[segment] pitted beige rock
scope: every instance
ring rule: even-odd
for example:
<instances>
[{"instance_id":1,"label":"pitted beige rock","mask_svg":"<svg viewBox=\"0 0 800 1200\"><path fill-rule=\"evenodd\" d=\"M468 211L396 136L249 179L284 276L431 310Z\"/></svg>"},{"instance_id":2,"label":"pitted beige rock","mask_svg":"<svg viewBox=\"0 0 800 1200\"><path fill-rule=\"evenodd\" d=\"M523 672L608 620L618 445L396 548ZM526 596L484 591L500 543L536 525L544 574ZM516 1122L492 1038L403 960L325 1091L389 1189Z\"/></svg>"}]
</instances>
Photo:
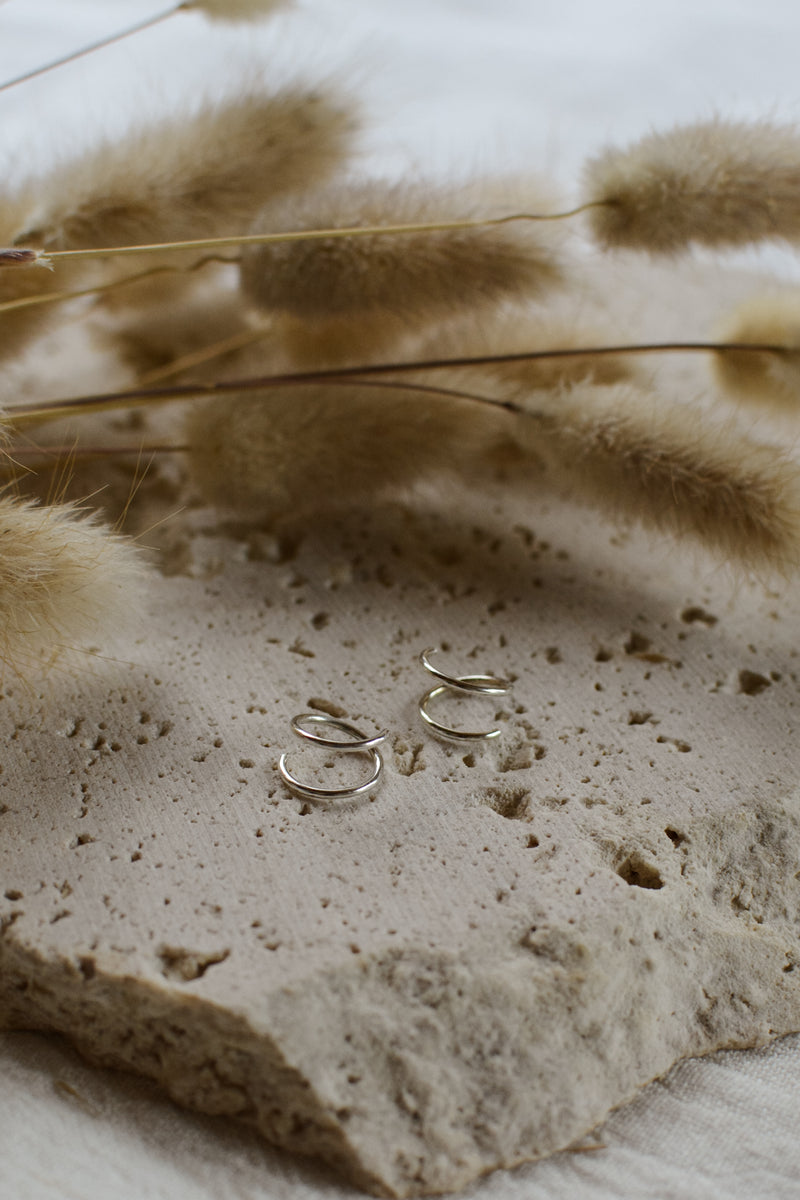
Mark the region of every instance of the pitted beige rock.
<instances>
[{"instance_id":1,"label":"pitted beige rock","mask_svg":"<svg viewBox=\"0 0 800 1200\"><path fill-rule=\"evenodd\" d=\"M485 1171L531 1159L572 1143L680 1057L765 1042L800 1027L800 829L796 589L739 582L686 549L619 532L580 508L545 495L513 500L484 480L460 494L295 530L292 537L226 530L208 510L172 522L174 574L154 581L142 630L79 683L54 675L41 698L7 685L0 708L6 747L0 793L0 1025L61 1031L93 1059L151 1076L182 1104L254 1123L276 1144L324 1157L368 1191L399 1196L456 1189ZM300 746L288 722L304 710L342 716L369 732L390 729L384 783L372 798L319 806L290 795L277 778L277 759L287 749L298 775L335 785L359 779L365 762ZM444 643L441 664L456 674L490 672L515 679L511 697L441 700L443 718L466 726L492 720L504 730L496 743L458 747L429 737L415 710L430 680L417 662L420 650Z\"/></svg>"},{"instance_id":2,"label":"pitted beige rock","mask_svg":"<svg viewBox=\"0 0 800 1200\"><path fill-rule=\"evenodd\" d=\"M310 530L290 561L248 561L239 542L195 536L193 574L157 582L148 633L105 680L55 681L47 702L5 693L7 752L2 780L2 1017L5 1027L60 1029L93 1058L151 1075L182 1103L251 1120L276 1143L325 1157L371 1191L396 1195L452 1189L499 1165L512 1165L571 1143L680 1057L726 1046L755 1045L800 1026L800 805L790 793L798 772L796 655L790 598L743 585L728 593L725 580L555 503L531 525L520 512L417 515L400 507L342 530ZM306 709L341 711L365 728L391 727L385 784L371 799L315 806L285 792L274 770L281 749L292 749L299 771L341 781L363 769L339 755L331 768L292 743L288 719ZM513 696L488 707L504 728L497 744L454 747L428 737L415 714L427 681L416 655L445 632L448 667L516 676ZM454 721L470 712L454 701Z\"/></svg>"}]
</instances>

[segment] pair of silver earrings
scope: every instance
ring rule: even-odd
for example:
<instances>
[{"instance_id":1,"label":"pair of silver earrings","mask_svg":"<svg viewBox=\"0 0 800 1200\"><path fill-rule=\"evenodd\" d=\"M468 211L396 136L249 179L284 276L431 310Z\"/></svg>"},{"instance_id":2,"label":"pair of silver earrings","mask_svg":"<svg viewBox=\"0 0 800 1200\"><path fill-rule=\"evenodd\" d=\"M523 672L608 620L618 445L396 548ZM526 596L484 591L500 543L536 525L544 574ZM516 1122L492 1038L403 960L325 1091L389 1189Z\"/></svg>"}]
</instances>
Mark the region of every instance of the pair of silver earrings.
<instances>
[{"instance_id":1,"label":"pair of silver earrings","mask_svg":"<svg viewBox=\"0 0 800 1200\"><path fill-rule=\"evenodd\" d=\"M298 795L315 800L347 799L367 794L377 787L384 765L378 746L388 737L388 730L370 738L349 722L327 714L307 713L295 717L291 723L292 730L298 736L323 748L346 753L367 753L371 759L372 769L368 779L353 787L325 788L303 783L288 769L286 752L281 755L278 766L281 777L290 789ZM433 733L446 740L458 742L474 742L495 739L500 735L500 728L475 731L460 730L444 725L431 716L428 706L442 695L453 694L493 697L508 695L512 685L510 681L490 675L451 676L430 662L435 649L430 647L420 655L420 664L439 682L421 697L418 706L419 715ZM328 727L346 735L346 739L326 737L310 727Z\"/></svg>"}]
</instances>

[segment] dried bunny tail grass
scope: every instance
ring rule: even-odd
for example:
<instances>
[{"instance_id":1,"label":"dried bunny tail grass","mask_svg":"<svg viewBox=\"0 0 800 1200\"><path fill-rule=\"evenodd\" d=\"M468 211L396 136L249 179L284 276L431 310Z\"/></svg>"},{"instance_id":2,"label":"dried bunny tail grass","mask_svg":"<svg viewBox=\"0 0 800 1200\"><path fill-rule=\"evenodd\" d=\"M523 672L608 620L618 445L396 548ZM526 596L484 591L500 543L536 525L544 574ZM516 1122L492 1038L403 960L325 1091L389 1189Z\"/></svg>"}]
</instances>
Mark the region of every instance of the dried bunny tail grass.
<instances>
[{"instance_id":1,"label":"dried bunny tail grass","mask_svg":"<svg viewBox=\"0 0 800 1200\"><path fill-rule=\"evenodd\" d=\"M138 377L160 369L191 353L249 328L238 291L211 287L198 289L187 297L182 304L166 303L153 302L150 306L126 315L124 319L108 322L93 332L98 343L115 351L122 362ZM223 363L217 358L212 365L218 373Z\"/></svg>"},{"instance_id":2,"label":"dried bunny tail grass","mask_svg":"<svg viewBox=\"0 0 800 1200\"><path fill-rule=\"evenodd\" d=\"M294 0L186 0L178 9L182 11L198 11L212 21L222 21L239 22L263 20L272 15L277 11L291 6Z\"/></svg>"},{"instance_id":3,"label":"dried bunny tail grass","mask_svg":"<svg viewBox=\"0 0 800 1200\"><path fill-rule=\"evenodd\" d=\"M106 144L55 170L28 190L41 198L26 228L17 229L14 244L33 243L52 249L102 248L157 241L173 241L239 234L269 198L315 185L341 163L355 130L354 112L347 102L294 87L266 96L253 91L218 104L207 104L190 116L175 117Z\"/></svg>"},{"instance_id":4,"label":"dried bunny tail grass","mask_svg":"<svg viewBox=\"0 0 800 1200\"><path fill-rule=\"evenodd\" d=\"M358 317L351 316L310 321L285 314L267 316L274 331L276 343L280 345L284 369L296 370L332 368L357 365L377 361L384 357L405 358L412 352L415 331L402 319L393 314L378 310ZM263 310L260 319L266 319Z\"/></svg>"},{"instance_id":5,"label":"dried bunny tail grass","mask_svg":"<svg viewBox=\"0 0 800 1200\"><path fill-rule=\"evenodd\" d=\"M131 543L99 526L94 518L72 505L39 505L0 496L0 663L22 676L53 662L63 651L89 639L93 642L132 610L135 585L143 569Z\"/></svg>"},{"instance_id":6,"label":"dried bunny tail grass","mask_svg":"<svg viewBox=\"0 0 800 1200\"><path fill-rule=\"evenodd\" d=\"M727 393L745 402L764 404L778 410L800 413L800 293L753 297L736 308L717 331L720 342L755 343L784 347L781 351L749 351L721 350L714 355L713 366L717 380Z\"/></svg>"},{"instance_id":7,"label":"dried bunny tail grass","mask_svg":"<svg viewBox=\"0 0 800 1200\"><path fill-rule=\"evenodd\" d=\"M55 291L68 290L94 274L93 265L84 263L64 264L65 271L56 278L54 274L38 265L0 270L0 305L10 302L31 300ZM0 312L0 361L18 357L27 346L51 327L62 311L59 304L34 304ZM33 203L25 196L5 197L0 209L0 243L9 246L17 230L30 218Z\"/></svg>"},{"instance_id":8,"label":"dried bunny tail grass","mask_svg":"<svg viewBox=\"0 0 800 1200\"><path fill-rule=\"evenodd\" d=\"M60 304L37 304L0 312L0 361L18 358L27 346L50 329L62 313ZM83 281L87 277L86 264L65 264L67 269L63 275L59 274L57 284L50 272L42 270L0 272L0 304L31 299L62 289L67 290Z\"/></svg>"},{"instance_id":9,"label":"dried bunny tail grass","mask_svg":"<svg viewBox=\"0 0 800 1200\"><path fill-rule=\"evenodd\" d=\"M256 521L272 521L367 504L384 493L411 488L422 478L442 479L465 469L508 431L513 418L505 410L464 400L383 389L375 386L355 387L346 385L308 386L272 391L260 397L244 394L204 403L190 410L185 431L191 476L204 500Z\"/></svg>"},{"instance_id":10,"label":"dried bunny tail grass","mask_svg":"<svg viewBox=\"0 0 800 1200\"><path fill-rule=\"evenodd\" d=\"M244 294L258 308L317 323L352 321L354 331L365 317L394 328L412 328L468 307L474 309L506 299L540 294L563 282L564 272L557 249L561 238L553 231L520 223L434 231L372 234L349 238L330 238L248 247L242 253L241 277ZM528 206L536 197L535 186L525 181L510 181L503 192L497 185L479 181L453 188L376 182L332 186L265 212L261 221L271 232L429 223L435 221L498 217L516 210L522 193Z\"/></svg>"},{"instance_id":11,"label":"dried bunny tail grass","mask_svg":"<svg viewBox=\"0 0 800 1200\"><path fill-rule=\"evenodd\" d=\"M659 397L632 385L620 384L608 387L578 386L560 394L534 393L527 402L533 417L519 419L521 446L544 458L557 476L565 479L576 496L613 514L680 537L692 536L722 559L747 568L789 571L800 565L800 470L773 446L758 443L730 428L711 425L704 415L686 405L666 406Z\"/></svg>"},{"instance_id":12,"label":"dried bunny tail grass","mask_svg":"<svg viewBox=\"0 0 800 1200\"><path fill-rule=\"evenodd\" d=\"M583 324L578 318L552 315L549 308L544 311L499 311L483 319L471 317L444 325L415 345L415 357L421 359L533 353L594 347L617 343L621 340L617 332L596 322ZM462 381L468 381L470 372L478 372L482 380L493 381L492 394L498 393L505 399L518 403L533 390L555 388L566 385L588 382L604 385L625 381L644 381L641 365L631 355L619 354L592 354L502 362L462 368L459 373Z\"/></svg>"},{"instance_id":13,"label":"dried bunny tail grass","mask_svg":"<svg viewBox=\"0 0 800 1200\"><path fill-rule=\"evenodd\" d=\"M625 247L669 254L685 250L692 241L711 247L740 246L763 239L800 239L800 136L795 129L762 122L750 124L718 119L648 135L627 149L609 149L586 164L584 200L595 206L588 216L595 239L606 248Z\"/></svg>"}]
</instances>

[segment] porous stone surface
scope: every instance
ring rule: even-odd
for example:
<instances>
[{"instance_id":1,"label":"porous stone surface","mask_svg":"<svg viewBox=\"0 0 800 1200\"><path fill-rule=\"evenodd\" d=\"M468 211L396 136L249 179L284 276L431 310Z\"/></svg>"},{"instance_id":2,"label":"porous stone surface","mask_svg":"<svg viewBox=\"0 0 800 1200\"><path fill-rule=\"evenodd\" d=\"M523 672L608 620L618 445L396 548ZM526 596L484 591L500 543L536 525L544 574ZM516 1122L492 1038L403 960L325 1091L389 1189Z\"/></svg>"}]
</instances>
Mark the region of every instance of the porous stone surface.
<instances>
[{"instance_id":1,"label":"porous stone surface","mask_svg":"<svg viewBox=\"0 0 800 1200\"><path fill-rule=\"evenodd\" d=\"M796 588L742 582L689 550L619 532L592 514L542 492L513 502L488 480L457 495L317 524L283 537L225 527L211 511L193 511L175 524L172 576L154 578L141 628L80 679L56 673L40 692L7 681L0 707L6 750L0 782L0 1026L61 1031L94 1060L148 1075L186 1106L248 1120L276 1144L325 1158L370 1192L399 1196L456 1189L480 1174L568 1146L681 1057L764 1042L800 1027L800 830ZM296 773L335 785L360 778L364 762L300 745L288 722L304 710L342 715L367 730L390 729L384 784L371 798L322 805L292 797L275 772L283 749ZM509 700L441 701L437 713L465 726L499 721L502 737L474 747L436 742L420 724L415 705L431 682L417 663L420 650L444 643L441 664L457 673L496 672L515 679Z\"/></svg>"}]
</instances>

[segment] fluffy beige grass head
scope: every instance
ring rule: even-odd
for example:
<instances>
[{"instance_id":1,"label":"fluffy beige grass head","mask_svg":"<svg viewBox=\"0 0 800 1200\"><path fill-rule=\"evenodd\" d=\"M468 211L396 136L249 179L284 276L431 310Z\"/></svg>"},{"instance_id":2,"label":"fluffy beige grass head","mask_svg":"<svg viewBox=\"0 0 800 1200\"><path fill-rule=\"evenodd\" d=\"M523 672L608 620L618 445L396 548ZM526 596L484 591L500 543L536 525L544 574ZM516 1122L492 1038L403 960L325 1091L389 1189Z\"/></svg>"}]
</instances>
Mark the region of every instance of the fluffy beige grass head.
<instances>
[{"instance_id":1,"label":"fluffy beige grass head","mask_svg":"<svg viewBox=\"0 0 800 1200\"><path fill-rule=\"evenodd\" d=\"M52 664L66 650L97 641L113 630L117 622L133 610L142 568L140 560L129 541L108 532L91 516L70 505L40 505L0 496L0 665L23 677Z\"/></svg>"},{"instance_id":2,"label":"fluffy beige grass head","mask_svg":"<svg viewBox=\"0 0 800 1200\"><path fill-rule=\"evenodd\" d=\"M293 0L186 0L180 7L184 10L200 12L210 20L239 22L258 21L265 19L281 9L289 7L293 4Z\"/></svg>"},{"instance_id":3,"label":"fluffy beige grass head","mask_svg":"<svg viewBox=\"0 0 800 1200\"><path fill-rule=\"evenodd\" d=\"M13 242L57 249L97 248L241 234L268 199L299 189L312 188L343 160L356 124L351 104L318 92L289 88L269 96L252 91L219 104L206 104L191 115L183 114L103 145L55 169L27 189L36 199L26 226L17 229Z\"/></svg>"},{"instance_id":4,"label":"fluffy beige grass head","mask_svg":"<svg viewBox=\"0 0 800 1200\"><path fill-rule=\"evenodd\" d=\"M517 436L538 456L545 458L556 479L564 479L576 496L620 518L638 522L681 538L692 537L721 559L748 569L794 571L800 564L800 468L773 446L757 442L726 426L714 424L689 405L666 405L660 398L627 383L607 387L580 385L560 393L531 393L526 403L535 417L521 418Z\"/></svg>"},{"instance_id":5,"label":"fluffy beige grass head","mask_svg":"<svg viewBox=\"0 0 800 1200\"><path fill-rule=\"evenodd\" d=\"M693 242L712 247L735 247L765 239L800 240L800 134L794 129L764 122L750 123L715 120L677 127L667 132L649 134L627 149L609 149L586 164L584 201L600 205L588 217L596 240L606 248L624 247L669 254L685 250Z\"/></svg>"},{"instance_id":6,"label":"fluffy beige grass head","mask_svg":"<svg viewBox=\"0 0 800 1200\"><path fill-rule=\"evenodd\" d=\"M250 521L265 522L369 504L381 495L411 489L419 480L450 478L477 460L510 423L504 410L461 400L372 387L308 386L272 390L260 396L245 394L201 404L190 412L186 432L193 480L206 502L236 512Z\"/></svg>"},{"instance_id":7,"label":"fluffy beige grass head","mask_svg":"<svg viewBox=\"0 0 800 1200\"><path fill-rule=\"evenodd\" d=\"M551 350L579 350L616 344L626 339L618 330L597 320L588 323L575 317L553 314L550 305L524 310L500 310L483 317L471 317L449 323L420 340L414 348L418 359L521 355L531 352L532 357L462 369L460 376L465 383L472 371L483 380L496 381L490 392L515 402L527 396L532 390L556 388L565 385L587 382L606 384L642 379L640 364L631 356L622 354L582 354L546 357ZM567 301L576 306L575 296L567 292ZM537 359L537 352L546 355Z\"/></svg>"},{"instance_id":8,"label":"fluffy beige grass head","mask_svg":"<svg viewBox=\"0 0 800 1200\"><path fill-rule=\"evenodd\" d=\"M559 235L553 230L517 223L433 232L391 233L279 243L247 248L242 257L242 286L249 300L264 311L284 313L309 322L384 320L391 328L413 328L466 309L481 309L505 299L543 294L563 280L563 270L558 249ZM372 183L331 187L267 212L262 222L269 231L406 225L499 216L537 206L536 194L516 182L500 193L496 184L440 188L423 185Z\"/></svg>"},{"instance_id":9,"label":"fluffy beige grass head","mask_svg":"<svg viewBox=\"0 0 800 1200\"><path fill-rule=\"evenodd\" d=\"M800 413L800 293L758 296L745 302L727 317L717 330L717 337L722 342L755 343L782 347L781 352L735 351L719 351L714 358L714 370L717 379L726 392L743 402L761 404L786 412Z\"/></svg>"}]
</instances>

